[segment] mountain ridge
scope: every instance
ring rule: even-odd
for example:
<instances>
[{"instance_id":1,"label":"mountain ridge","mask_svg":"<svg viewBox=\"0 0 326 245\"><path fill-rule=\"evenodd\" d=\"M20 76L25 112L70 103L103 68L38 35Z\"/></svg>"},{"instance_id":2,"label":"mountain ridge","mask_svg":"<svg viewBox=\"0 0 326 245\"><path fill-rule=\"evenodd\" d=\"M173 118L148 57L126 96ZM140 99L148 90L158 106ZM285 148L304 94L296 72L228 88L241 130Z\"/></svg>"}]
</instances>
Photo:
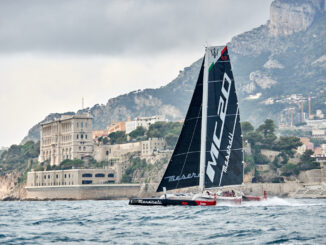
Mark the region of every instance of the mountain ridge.
<instances>
[{"instance_id":1,"label":"mountain ridge","mask_svg":"<svg viewBox=\"0 0 326 245\"><path fill-rule=\"evenodd\" d=\"M265 24L236 36L228 44L238 95L242 120L247 120L256 125L268 118L278 120L280 112L289 105L283 102L275 103L292 94L302 94L306 96L311 95L315 96L313 108L318 109L324 109L323 98L326 98L326 93L324 89L326 69L326 48L322 41L326 39L326 32L324 23L326 23L326 0L304 0L299 2L291 0L274 0L271 5L271 19ZM106 105L97 105L77 112L85 112L89 111L94 118L94 129L105 128L110 122L127 120L127 117L148 116L156 114L163 114L171 120L177 120L184 117L197 79L202 59L198 59L193 64L181 71L177 77L166 85L156 89L147 89L135 91L109 99ZM60 117L61 113L54 113L49 115L41 122L32 127L22 142L29 140L39 140L39 129L40 123ZM312 92L307 91L307 82Z\"/></svg>"}]
</instances>

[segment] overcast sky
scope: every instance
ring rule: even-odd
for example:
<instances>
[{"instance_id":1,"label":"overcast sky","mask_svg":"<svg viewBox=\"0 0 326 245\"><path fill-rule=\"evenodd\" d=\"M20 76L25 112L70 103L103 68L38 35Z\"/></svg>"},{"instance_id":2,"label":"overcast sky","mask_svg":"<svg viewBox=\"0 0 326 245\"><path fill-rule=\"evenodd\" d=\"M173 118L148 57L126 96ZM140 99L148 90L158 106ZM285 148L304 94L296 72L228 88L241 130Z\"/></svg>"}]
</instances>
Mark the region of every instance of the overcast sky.
<instances>
[{"instance_id":1,"label":"overcast sky","mask_svg":"<svg viewBox=\"0 0 326 245\"><path fill-rule=\"evenodd\" d=\"M195 61L203 55L205 45L221 45L231 40L233 36L266 23L269 17L269 7L272 0L197 0L169 0L165 1L151 0L130 1L126 0L113 1L107 0L34 0L24 1L0 0L0 105L1 109L0 132L0 146L7 146L20 142L30 128L50 113L56 112L75 111L81 108L82 97L84 97L86 107L96 104L105 104L109 98L138 89L159 87L166 84L178 75L178 72Z\"/></svg>"}]
</instances>

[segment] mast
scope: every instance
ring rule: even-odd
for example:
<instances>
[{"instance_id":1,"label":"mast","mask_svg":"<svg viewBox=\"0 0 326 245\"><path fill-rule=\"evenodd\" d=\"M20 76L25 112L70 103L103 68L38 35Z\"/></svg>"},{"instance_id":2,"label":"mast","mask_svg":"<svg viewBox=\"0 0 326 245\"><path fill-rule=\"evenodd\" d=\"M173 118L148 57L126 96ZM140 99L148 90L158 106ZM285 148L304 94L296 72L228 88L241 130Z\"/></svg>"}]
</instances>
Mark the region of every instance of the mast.
<instances>
[{"instance_id":1,"label":"mast","mask_svg":"<svg viewBox=\"0 0 326 245\"><path fill-rule=\"evenodd\" d=\"M199 183L200 191L202 191L203 193L205 182L205 171L206 151L206 144L207 124L207 113L208 93L208 48L206 47L205 51L205 55L203 81L203 89L202 110L202 120L201 137L200 158L200 176Z\"/></svg>"}]
</instances>

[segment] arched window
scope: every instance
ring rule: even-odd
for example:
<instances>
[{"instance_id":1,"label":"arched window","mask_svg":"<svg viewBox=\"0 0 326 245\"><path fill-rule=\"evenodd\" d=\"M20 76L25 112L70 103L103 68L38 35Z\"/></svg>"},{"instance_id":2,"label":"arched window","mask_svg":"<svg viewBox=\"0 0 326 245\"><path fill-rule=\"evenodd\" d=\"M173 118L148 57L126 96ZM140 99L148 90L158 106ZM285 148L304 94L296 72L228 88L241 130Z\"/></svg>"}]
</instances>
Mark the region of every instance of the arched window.
<instances>
[{"instance_id":1,"label":"arched window","mask_svg":"<svg viewBox=\"0 0 326 245\"><path fill-rule=\"evenodd\" d=\"M101 173L97 173L96 175L95 173L95 177L101 178L105 177L105 174Z\"/></svg>"},{"instance_id":2,"label":"arched window","mask_svg":"<svg viewBox=\"0 0 326 245\"><path fill-rule=\"evenodd\" d=\"M86 173L82 174L82 177L88 177L86 178L92 177L92 174L90 173Z\"/></svg>"}]
</instances>

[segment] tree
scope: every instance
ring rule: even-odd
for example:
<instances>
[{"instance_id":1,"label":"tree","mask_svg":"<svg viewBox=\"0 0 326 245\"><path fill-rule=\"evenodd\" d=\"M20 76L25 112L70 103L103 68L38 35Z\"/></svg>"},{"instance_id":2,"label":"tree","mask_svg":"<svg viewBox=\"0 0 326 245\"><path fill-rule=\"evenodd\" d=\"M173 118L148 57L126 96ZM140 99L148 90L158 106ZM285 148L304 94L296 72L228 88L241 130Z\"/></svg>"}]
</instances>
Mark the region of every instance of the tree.
<instances>
[{"instance_id":1,"label":"tree","mask_svg":"<svg viewBox=\"0 0 326 245\"><path fill-rule=\"evenodd\" d=\"M174 148L176 143L178 139L178 136L174 134L170 133L168 133L165 138L166 144L167 142L167 146L169 149L173 149Z\"/></svg>"},{"instance_id":2,"label":"tree","mask_svg":"<svg viewBox=\"0 0 326 245\"><path fill-rule=\"evenodd\" d=\"M165 135L167 130L166 123L164 122L157 122L151 125L150 125L148 130L147 135L149 138L161 138Z\"/></svg>"},{"instance_id":3,"label":"tree","mask_svg":"<svg viewBox=\"0 0 326 245\"><path fill-rule=\"evenodd\" d=\"M146 131L146 129L144 127L138 126L136 129L129 133L129 135L130 137L135 139L136 138L141 136L145 136L144 135Z\"/></svg>"},{"instance_id":4,"label":"tree","mask_svg":"<svg viewBox=\"0 0 326 245\"><path fill-rule=\"evenodd\" d=\"M298 137L290 136L281 136L279 140L275 145L275 149L279 151L281 151L288 155L289 157L293 157L294 155L294 150L298 148L298 147L302 145L299 138Z\"/></svg>"},{"instance_id":5,"label":"tree","mask_svg":"<svg viewBox=\"0 0 326 245\"><path fill-rule=\"evenodd\" d=\"M263 138L262 144L263 143L266 147L270 148L273 144L274 142L277 138L275 134L274 134L276 126L275 127L274 121L270 119L266 119L264 123L258 127L258 128L256 131L261 134L262 134Z\"/></svg>"},{"instance_id":6,"label":"tree","mask_svg":"<svg viewBox=\"0 0 326 245\"><path fill-rule=\"evenodd\" d=\"M306 150L300 158L300 163L299 161L298 165L300 169L301 170L305 170L316 169L320 168L320 164L314 160L313 156L312 158L313 152L312 150Z\"/></svg>"},{"instance_id":7,"label":"tree","mask_svg":"<svg viewBox=\"0 0 326 245\"><path fill-rule=\"evenodd\" d=\"M255 131L251 131L253 132L249 132L247 136L247 138L248 142L252 145L250 146L253 146L262 141L262 136L257 132Z\"/></svg>"},{"instance_id":8,"label":"tree","mask_svg":"<svg viewBox=\"0 0 326 245\"><path fill-rule=\"evenodd\" d=\"M245 137L249 133L254 131L254 127L253 126L250 122L246 121L242 122L241 123L241 127L243 136Z\"/></svg>"},{"instance_id":9,"label":"tree","mask_svg":"<svg viewBox=\"0 0 326 245\"><path fill-rule=\"evenodd\" d=\"M127 137L125 133L126 132L120 131L115 131L117 132L113 132L109 134L109 136L111 144L117 144L126 143L127 141Z\"/></svg>"}]
</instances>

